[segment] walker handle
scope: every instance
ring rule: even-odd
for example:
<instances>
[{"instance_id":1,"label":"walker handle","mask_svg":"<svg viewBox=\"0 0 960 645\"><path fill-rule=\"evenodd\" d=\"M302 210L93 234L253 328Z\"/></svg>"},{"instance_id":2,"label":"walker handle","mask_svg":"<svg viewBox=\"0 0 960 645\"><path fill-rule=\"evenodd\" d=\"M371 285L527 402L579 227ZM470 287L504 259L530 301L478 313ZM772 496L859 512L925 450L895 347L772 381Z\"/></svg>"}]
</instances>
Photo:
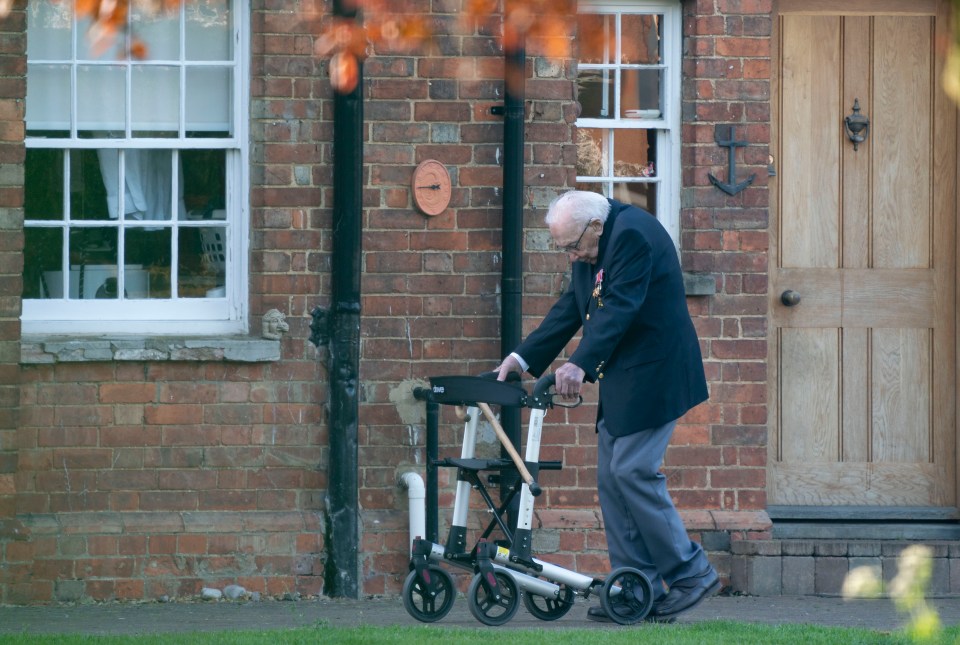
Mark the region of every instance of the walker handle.
<instances>
[{"instance_id":1,"label":"walker handle","mask_svg":"<svg viewBox=\"0 0 960 645\"><path fill-rule=\"evenodd\" d=\"M536 381L532 394L535 401L548 400L551 398L548 393L551 388L555 385L556 379L555 373L550 373L542 376Z\"/></svg>"},{"instance_id":2,"label":"walker handle","mask_svg":"<svg viewBox=\"0 0 960 645\"><path fill-rule=\"evenodd\" d=\"M571 404L555 403L553 400L557 393L549 391L555 386L556 377L554 373L542 375L536 382L532 394L526 405L533 409L545 409L555 407L571 408L578 407L583 401L582 395L578 395L576 402Z\"/></svg>"}]
</instances>

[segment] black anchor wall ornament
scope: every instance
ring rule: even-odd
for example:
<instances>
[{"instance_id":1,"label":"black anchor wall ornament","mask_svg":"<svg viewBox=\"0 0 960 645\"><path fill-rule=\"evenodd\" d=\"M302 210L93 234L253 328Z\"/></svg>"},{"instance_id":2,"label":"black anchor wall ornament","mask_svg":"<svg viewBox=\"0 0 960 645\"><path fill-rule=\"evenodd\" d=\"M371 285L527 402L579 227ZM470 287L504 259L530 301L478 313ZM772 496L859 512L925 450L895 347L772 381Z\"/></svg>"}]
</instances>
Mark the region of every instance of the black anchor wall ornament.
<instances>
[{"instance_id":1,"label":"black anchor wall ornament","mask_svg":"<svg viewBox=\"0 0 960 645\"><path fill-rule=\"evenodd\" d=\"M750 185L755 178L755 174L751 174L748 178L736 184L735 148L749 145L746 141L737 140L735 134L735 125L716 125L715 130L715 140L718 146L728 147L728 183L722 182L712 174L707 174L710 182L728 195L736 195Z\"/></svg>"}]
</instances>

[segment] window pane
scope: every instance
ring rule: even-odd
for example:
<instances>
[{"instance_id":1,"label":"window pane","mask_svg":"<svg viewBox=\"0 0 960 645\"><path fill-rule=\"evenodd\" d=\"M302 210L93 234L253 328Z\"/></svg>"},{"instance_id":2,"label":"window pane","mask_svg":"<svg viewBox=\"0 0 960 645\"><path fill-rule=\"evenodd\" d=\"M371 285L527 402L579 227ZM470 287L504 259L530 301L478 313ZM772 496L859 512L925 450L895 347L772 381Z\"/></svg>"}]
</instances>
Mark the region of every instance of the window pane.
<instances>
[{"instance_id":1,"label":"window pane","mask_svg":"<svg viewBox=\"0 0 960 645\"><path fill-rule=\"evenodd\" d=\"M69 298L76 299L108 298L112 299L117 297L117 229L112 227L98 227L94 228L77 228L70 231L70 257Z\"/></svg>"},{"instance_id":2,"label":"window pane","mask_svg":"<svg viewBox=\"0 0 960 645\"><path fill-rule=\"evenodd\" d=\"M179 276L178 291L181 298L204 298L225 297L225 279L227 244L227 230L222 227L205 227L201 228L180 228L178 270Z\"/></svg>"},{"instance_id":3,"label":"window pane","mask_svg":"<svg viewBox=\"0 0 960 645\"><path fill-rule=\"evenodd\" d=\"M121 66L82 66L77 66L77 126L79 130L95 130L98 137L124 137L126 109L125 92L126 83L125 68Z\"/></svg>"},{"instance_id":4,"label":"window pane","mask_svg":"<svg viewBox=\"0 0 960 645\"><path fill-rule=\"evenodd\" d=\"M171 238L172 232L170 228L153 229L134 227L125 230L125 289L129 298L171 298Z\"/></svg>"},{"instance_id":5,"label":"window pane","mask_svg":"<svg viewBox=\"0 0 960 645\"><path fill-rule=\"evenodd\" d=\"M64 180L63 176L64 162L64 154L62 150L38 149L27 149L25 161L24 214L26 220L64 220L64 203L63 198Z\"/></svg>"},{"instance_id":6,"label":"window pane","mask_svg":"<svg viewBox=\"0 0 960 645\"><path fill-rule=\"evenodd\" d=\"M579 73L577 85L578 91L578 99L581 109L579 118L613 118L614 102L614 81L617 72L613 70L584 70Z\"/></svg>"},{"instance_id":7,"label":"window pane","mask_svg":"<svg viewBox=\"0 0 960 645\"><path fill-rule=\"evenodd\" d=\"M77 60L91 60L114 61L126 59L125 51L127 51L126 36L122 31L116 32L115 38L106 38L94 43L87 36L90 32L92 23L89 17L77 18ZM71 6L75 3L67 3Z\"/></svg>"},{"instance_id":8,"label":"window pane","mask_svg":"<svg viewBox=\"0 0 960 645\"><path fill-rule=\"evenodd\" d=\"M614 167L614 177L651 177L656 176L655 170L657 130L637 129L617 129L614 134L614 156L616 160Z\"/></svg>"},{"instance_id":9,"label":"window pane","mask_svg":"<svg viewBox=\"0 0 960 645\"><path fill-rule=\"evenodd\" d=\"M231 43L232 21L227 0L197 0L186 4L186 38L185 43L187 60L233 60Z\"/></svg>"},{"instance_id":10,"label":"window pane","mask_svg":"<svg viewBox=\"0 0 960 645\"><path fill-rule=\"evenodd\" d=\"M183 198L190 219L213 219L222 220L226 218L225 204L226 200L226 154L224 150L183 150L181 154L183 173Z\"/></svg>"},{"instance_id":11,"label":"window pane","mask_svg":"<svg viewBox=\"0 0 960 645\"><path fill-rule=\"evenodd\" d=\"M28 130L60 130L68 132L70 127L71 94L70 67L65 65L28 65L28 77L26 103L26 121Z\"/></svg>"},{"instance_id":12,"label":"window pane","mask_svg":"<svg viewBox=\"0 0 960 645\"><path fill-rule=\"evenodd\" d=\"M43 60L70 59L72 18L71 3L61 1L41 0L31 0L27 5L27 19L29 35L27 43L27 55L30 60Z\"/></svg>"},{"instance_id":13,"label":"window pane","mask_svg":"<svg viewBox=\"0 0 960 645\"><path fill-rule=\"evenodd\" d=\"M227 148L207 149L201 139L235 137L237 110L241 106L235 67L242 43L233 9L241 4L232 0L195 0L172 3L131 3L128 25L107 46L94 44L86 37L92 20L76 18L73 3L56 0L31 0L22 4L27 21L27 131L23 186L24 241L23 322L71 334L71 320L103 320L105 331L129 330L174 329L174 320L184 319L203 329L236 329L243 295L233 288L240 269L230 266L231 294L241 297L240 304L227 299L227 258L234 262L235 227L243 198L226 197L243 194L244 173L229 159L240 156L247 143L238 140ZM132 58L127 46L134 36L145 44L145 59ZM147 138L164 138L168 144L147 149ZM175 7L174 13L154 13L153 7ZM96 297L115 301L107 307L96 304ZM57 138L60 149L49 149L50 138Z\"/></svg>"},{"instance_id":14,"label":"window pane","mask_svg":"<svg viewBox=\"0 0 960 645\"><path fill-rule=\"evenodd\" d=\"M578 19L578 32L577 41L579 48L579 59L580 63L597 64L611 63L614 57L615 21L615 15L607 14L579 14Z\"/></svg>"},{"instance_id":15,"label":"window pane","mask_svg":"<svg viewBox=\"0 0 960 645\"><path fill-rule=\"evenodd\" d=\"M62 260L63 232L61 228L45 228L27 227L24 232L23 298L63 298Z\"/></svg>"},{"instance_id":16,"label":"window pane","mask_svg":"<svg viewBox=\"0 0 960 645\"><path fill-rule=\"evenodd\" d=\"M632 204L638 206L659 217L657 199L657 194L659 183L615 183L612 198L622 202Z\"/></svg>"},{"instance_id":17,"label":"window pane","mask_svg":"<svg viewBox=\"0 0 960 645\"><path fill-rule=\"evenodd\" d=\"M137 65L132 68L132 125L134 136L151 137L177 136L179 125L179 92L180 88L178 67Z\"/></svg>"},{"instance_id":18,"label":"window pane","mask_svg":"<svg viewBox=\"0 0 960 645\"><path fill-rule=\"evenodd\" d=\"M186 128L190 131L218 131L231 134L232 106L231 96L232 86L232 69L224 67L204 67L200 68L187 68L186 73Z\"/></svg>"},{"instance_id":19,"label":"window pane","mask_svg":"<svg viewBox=\"0 0 960 645\"><path fill-rule=\"evenodd\" d=\"M162 149L130 149L121 151L114 149L97 150L103 182L107 197L110 218L116 219L120 211L120 164L122 159L124 167L124 185L122 210L125 219L144 220L170 220L175 204L172 198L173 183L173 151ZM180 193L176 202L177 219L186 217ZM177 184L182 187L182 179L178 170Z\"/></svg>"},{"instance_id":20,"label":"window pane","mask_svg":"<svg viewBox=\"0 0 960 645\"><path fill-rule=\"evenodd\" d=\"M69 152L70 164L70 218L74 220L105 220L116 216L116 195L111 196L108 205L108 193L104 180L104 174L117 173L115 160L111 167L109 158L105 161L101 158L102 154L116 151L74 150Z\"/></svg>"},{"instance_id":21,"label":"window pane","mask_svg":"<svg viewBox=\"0 0 960 645\"><path fill-rule=\"evenodd\" d=\"M161 10L157 11L152 7L147 7L145 11L141 3L131 3L131 25L134 33L147 47L146 56L152 60L180 60L180 43L179 13Z\"/></svg>"},{"instance_id":22,"label":"window pane","mask_svg":"<svg viewBox=\"0 0 960 645\"><path fill-rule=\"evenodd\" d=\"M577 176L603 177L608 175L608 154L605 143L606 139L605 134L607 130L579 127L576 132L577 139Z\"/></svg>"},{"instance_id":23,"label":"window pane","mask_svg":"<svg viewBox=\"0 0 960 645\"><path fill-rule=\"evenodd\" d=\"M621 18L621 64L659 64L661 60L661 46L662 42L661 29L664 18L660 15L636 14L624 14Z\"/></svg>"},{"instance_id":24,"label":"window pane","mask_svg":"<svg viewBox=\"0 0 960 645\"><path fill-rule=\"evenodd\" d=\"M621 78L621 118L636 118L653 119L660 118L661 112L661 70L647 69L643 70L623 70Z\"/></svg>"}]
</instances>

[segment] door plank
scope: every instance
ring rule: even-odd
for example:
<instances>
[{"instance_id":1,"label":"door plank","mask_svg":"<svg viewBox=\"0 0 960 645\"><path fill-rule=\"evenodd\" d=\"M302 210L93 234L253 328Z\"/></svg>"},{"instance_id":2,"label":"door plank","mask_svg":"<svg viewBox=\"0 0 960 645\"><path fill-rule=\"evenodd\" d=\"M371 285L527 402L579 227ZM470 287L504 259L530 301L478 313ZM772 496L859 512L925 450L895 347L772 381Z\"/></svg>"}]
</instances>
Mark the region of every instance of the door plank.
<instances>
[{"instance_id":1,"label":"door plank","mask_svg":"<svg viewBox=\"0 0 960 645\"><path fill-rule=\"evenodd\" d=\"M852 269L842 271L842 326L847 327L885 327L928 328L936 325L934 271L927 270Z\"/></svg>"},{"instance_id":2,"label":"door plank","mask_svg":"<svg viewBox=\"0 0 960 645\"><path fill-rule=\"evenodd\" d=\"M841 147L842 161L842 177L843 267L867 267L869 263L872 219L870 159L872 152L872 142L870 136L855 150L842 135L837 144ZM871 82L870 57L861 54L870 51L871 20L864 16L852 16L843 18L843 72L844 82L840 121L852 112L855 102L859 102L862 114L872 114L870 86Z\"/></svg>"},{"instance_id":3,"label":"door plank","mask_svg":"<svg viewBox=\"0 0 960 645\"><path fill-rule=\"evenodd\" d=\"M942 464L919 463L915 464L870 464L860 468L852 468L846 463L823 464L783 463L774 472L774 485L778 493L777 505L823 505L936 506L953 506L952 496L945 495L941 483L949 473Z\"/></svg>"},{"instance_id":4,"label":"door plank","mask_svg":"<svg viewBox=\"0 0 960 645\"><path fill-rule=\"evenodd\" d=\"M836 0L780 0L778 10L780 14L788 14L803 15L807 14L818 15L824 14L835 15L935 15L938 11L938 0L844 0L840 3Z\"/></svg>"},{"instance_id":5,"label":"door plank","mask_svg":"<svg viewBox=\"0 0 960 645\"><path fill-rule=\"evenodd\" d=\"M930 182L932 137L931 118L932 79L931 48L931 19L923 17L880 17L874 18L874 88L871 119L872 124L874 196L872 249L874 267L926 268L931 265L931 203Z\"/></svg>"},{"instance_id":6,"label":"door plank","mask_svg":"<svg viewBox=\"0 0 960 645\"><path fill-rule=\"evenodd\" d=\"M839 346L837 329L782 329L780 342L782 390L784 394L780 402L780 434L781 460L787 462L828 463L837 461L839 454L839 417L838 382Z\"/></svg>"},{"instance_id":7,"label":"door plank","mask_svg":"<svg viewBox=\"0 0 960 645\"><path fill-rule=\"evenodd\" d=\"M839 265L839 180L836 170L839 164L839 148L837 144L841 126L837 119L840 97L839 84L822 80L839 77L840 61L840 20L831 17L801 16L783 23L782 51L791 52L782 62L783 86L781 128L795 135L784 139L781 155L783 175L792 179L782 185L781 216L782 238L790 242L780 247L780 259L782 267L835 267ZM823 79L808 73L810 68L824 68ZM809 47L810 42L817 42L817 47Z\"/></svg>"},{"instance_id":8,"label":"door plank","mask_svg":"<svg viewBox=\"0 0 960 645\"><path fill-rule=\"evenodd\" d=\"M844 328L842 334L842 407L841 461L849 462L867 462L871 460L871 442L870 430L872 423L872 413L870 399L870 370L871 356L870 329Z\"/></svg>"},{"instance_id":9,"label":"door plank","mask_svg":"<svg viewBox=\"0 0 960 645\"><path fill-rule=\"evenodd\" d=\"M888 463L914 463L930 461L931 421L931 387L929 366L931 362L931 330L875 329L872 334L872 417L874 421L872 431L872 461Z\"/></svg>"}]
</instances>

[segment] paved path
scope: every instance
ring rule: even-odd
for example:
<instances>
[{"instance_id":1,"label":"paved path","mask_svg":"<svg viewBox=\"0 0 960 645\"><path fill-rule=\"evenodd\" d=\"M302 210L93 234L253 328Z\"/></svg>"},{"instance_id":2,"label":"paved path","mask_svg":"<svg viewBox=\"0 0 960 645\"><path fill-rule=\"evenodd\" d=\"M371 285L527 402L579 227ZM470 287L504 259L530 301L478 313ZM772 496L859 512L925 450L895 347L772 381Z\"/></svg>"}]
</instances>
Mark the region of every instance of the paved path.
<instances>
[{"instance_id":1,"label":"paved path","mask_svg":"<svg viewBox=\"0 0 960 645\"><path fill-rule=\"evenodd\" d=\"M57 605L22 607L0 606L0 634L24 632L29 633L122 634L169 633L192 631L283 629L321 624L336 626L381 625L422 625L407 614L399 598L385 599L347 600L326 599L292 601L234 602L113 603L90 605ZM860 627L888 631L899 629L903 621L889 600L864 600L848 602L838 598L814 597L721 597L709 598L698 607L682 615L678 621L686 623L719 619L775 624L793 623ZM603 625L585 620L586 609L597 601L579 599L570 612L560 620L545 623L532 617L522 606L512 620L500 629L621 628L615 625ZM470 613L465 599L461 595L448 616L435 624L439 626L483 627ZM945 625L960 624L960 598L931 600Z\"/></svg>"}]
</instances>

